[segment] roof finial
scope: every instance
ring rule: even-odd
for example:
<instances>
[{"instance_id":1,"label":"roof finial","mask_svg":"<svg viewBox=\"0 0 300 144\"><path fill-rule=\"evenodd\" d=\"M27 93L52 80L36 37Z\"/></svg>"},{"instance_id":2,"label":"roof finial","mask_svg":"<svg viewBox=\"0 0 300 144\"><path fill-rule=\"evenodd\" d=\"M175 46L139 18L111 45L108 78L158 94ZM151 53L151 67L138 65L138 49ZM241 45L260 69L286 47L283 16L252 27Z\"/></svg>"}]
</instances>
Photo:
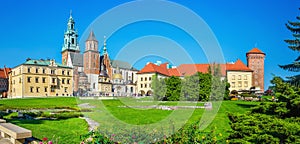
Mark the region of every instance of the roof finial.
<instances>
[{"instance_id":1,"label":"roof finial","mask_svg":"<svg viewBox=\"0 0 300 144\"><path fill-rule=\"evenodd\" d=\"M104 43L103 47L104 45L103 50L104 52L102 53L107 54L106 41L106 36L104 36Z\"/></svg>"},{"instance_id":2,"label":"roof finial","mask_svg":"<svg viewBox=\"0 0 300 144\"><path fill-rule=\"evenodd\" d=\"M70 10L70 17L72 17L72 10Z\"/></svg>"}]
</instances>

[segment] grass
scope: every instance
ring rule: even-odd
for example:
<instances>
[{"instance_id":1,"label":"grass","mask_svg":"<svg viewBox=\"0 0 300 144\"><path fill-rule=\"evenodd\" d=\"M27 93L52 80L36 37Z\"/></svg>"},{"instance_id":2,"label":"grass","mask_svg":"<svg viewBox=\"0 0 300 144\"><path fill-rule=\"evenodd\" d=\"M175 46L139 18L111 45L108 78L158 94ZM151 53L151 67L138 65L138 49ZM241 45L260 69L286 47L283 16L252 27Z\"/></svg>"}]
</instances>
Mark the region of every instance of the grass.
<instances>
[{"instance_id":1,"label":"grass","mask_svg":"<svg viewBox=\"0 0 300 144\"><path fill-rule=\"evenodd\" d=\"M41 140L42 138L46 137L50 140L58 141L59 144L75 144L80 142L80 135L85 134L88 132L88 126L84 119L76 118L70 118L72 119L62 120L10 120L9 122L13 123L19 126L32 130L32 135L37 138Z\"/></svg>"},{"instance_id":2,"label":"grass","mask_svg":"<svg viewBox=\"0 0 300 144\"><path fill-rule=\"evenodd\" d=\"M194 105L203 106L203 103L167 102L157 102L149 101L152 99L141 99L123 98L111 100L98 100L94 99L88 100L81 100L69 97L57 97L53 98L37 98L15 99L10 99L0 100L0 110L13 109L44 109L67 108L79 110L78 103L88 103L96 108L90 108L92 112L83 112L84 115L100 123L100 129L112 129L114 131L118 131L121 129L120 125L124 124L131 125L138 125L147 127L150 124L155 124L158 122L163 122L158 126L162 127L165 126L164 129L170 129L170 125L173 123L178 127L183 126L180 124L192 123L200 120L206 110L202 109L182 109L174 111L161 110L159 109L131 108L125 106L137 106L166 105L168 106L183 105L189 106ZM10 119L10 117L14 116L18 113L11 113L10 115L4 116L9 120L7 121L31 130L32 130L33 136L39 139L46 137L50 139L59 139L59 143L79 143L80 139L80 135L88 133L88 126L84 119L76 118L72 118L64 120L24 120ZM222 133L225 137L229 135L228 130L230 130L229 120L227 116L227 112L236 113L244 113L250 110L250 108L260 103L258 102L232 101L223 101L219 110L211 123L204 131L207 131L214 127L217 127L217 133ZM85 109L90 109L88 108L82 108Z\"/></svg>"},{"instance_id":3,"label":"grass","mask_svg":"<svg viewBox=\"0 0 300 144\"><path fill-rule=\"evenodd\" d=\"M58 143L62 144L79 143L80 141L80 135L88 133L88 125L84 119L76 118L72 118L61 120L30 120L10 119L14 116L18 116L16 112L2 117L7 118L7 121L28 129L32 131L33 137L40 139L46 137L51 140L58 139ZM72 97L56 97L54 98L36 98L14 99L4 99L0 100L0 110L13 109L23 110L34 109L68 109L79 110L76 98ZM77 113L72 112L68 113L63 112L58 116L68 117L73 114ZM46 110L45 114L50 114Z\"/></svg>"},{"instance_id":4,"label":"grass","mask_svg":"<svg viewBox=\"0 0 300 144\"><path fill-rule=\"evenodd\" d=\"M28 109L52 109L59 108L78 109L77 102L75 98L73 97L53 97L51 98L33 98L15 99L4 99L0 100L0 110L13 109L25 110Z\"/></svg>"},{"instance_id":5,"label":"grass","mask_svg":"<svg viewBox=\"0 0 300 144\"><path fill-rule=\"evenodd\" d=\"M109 129L117 125L116 123L134 124L138 125L149 124L153 124L160 121L165 119L169 116L175 112L170 111L155 109L150 109L130 108L125 105L135 106L140 105L145 105L147 106L156 104L159 105L164 105L173 106L178 104L178 102L150 102L145 101L141 102L140 100L130 99L126 99L112 100L80 100L79 103L89 103L95 107L92 112L84 113L87 116L97 121L101 124L100 128L105 129ZM250 108L255 106L259 104L259 102L233 101L223 101L221 106L219 110L213 120L210 124L204 131L208 131L216 126L217 133L221 133L225 136L229 135L230 126L229 121L227 114L228 112L235 113L244 113L250 110ZM182 110L178 110L177 116L175 122L177 126L176 122L187 123L192 123L200 120L203 114L204 109L195 109L192 114L187 121L184 117L189 116L185 114L189 112L190 114L191 110L184 109ZM190 103L181 103L181 105L197 105ZM165 129L169 129L169 124L165 123L166 126ZM202 106L203 103L196 104ZM117 122L113 121L117 119Z\"/></svg>"}]
</instances>

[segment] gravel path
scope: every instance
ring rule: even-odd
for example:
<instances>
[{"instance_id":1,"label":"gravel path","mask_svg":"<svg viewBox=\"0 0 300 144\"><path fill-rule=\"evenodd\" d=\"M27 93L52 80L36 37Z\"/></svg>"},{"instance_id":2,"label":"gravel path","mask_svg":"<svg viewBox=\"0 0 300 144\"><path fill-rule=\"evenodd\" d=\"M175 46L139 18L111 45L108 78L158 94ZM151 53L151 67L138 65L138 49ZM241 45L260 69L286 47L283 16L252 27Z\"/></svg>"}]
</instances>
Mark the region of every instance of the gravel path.
<instances>
[{"instance_id":1,"label":"gravel path","mask_svg":"<svg viewBox=\"0 0 300 144\"><path fill-rule=\"evenodd\" d=\"M97 122L85 116L82 118L85 119L89 126L89 131L96 129L98 127L99 127L100 124ZM87 108L88 109L96 107L94 106L93 106L88 103L85 103L77 105L81 108Z\"/></svg>"}]
</instances>

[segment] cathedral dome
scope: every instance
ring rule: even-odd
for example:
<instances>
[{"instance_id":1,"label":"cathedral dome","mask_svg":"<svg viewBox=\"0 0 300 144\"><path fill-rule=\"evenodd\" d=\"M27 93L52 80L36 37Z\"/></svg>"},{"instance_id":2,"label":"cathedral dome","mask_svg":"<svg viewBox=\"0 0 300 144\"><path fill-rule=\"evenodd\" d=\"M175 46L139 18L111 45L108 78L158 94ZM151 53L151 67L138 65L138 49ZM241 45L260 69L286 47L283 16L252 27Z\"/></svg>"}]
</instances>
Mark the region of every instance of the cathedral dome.
<instances>
[{"instance_id":1,"label":"cathedral dome","mask_svg":"<svg viewBox=\"0 0 300 144\"><path fill-rule=\"evenodd\" d=\"M118 73L117 73L113 75L113 79L122 79L122 75Z\"/></svg>"}]
</instances>

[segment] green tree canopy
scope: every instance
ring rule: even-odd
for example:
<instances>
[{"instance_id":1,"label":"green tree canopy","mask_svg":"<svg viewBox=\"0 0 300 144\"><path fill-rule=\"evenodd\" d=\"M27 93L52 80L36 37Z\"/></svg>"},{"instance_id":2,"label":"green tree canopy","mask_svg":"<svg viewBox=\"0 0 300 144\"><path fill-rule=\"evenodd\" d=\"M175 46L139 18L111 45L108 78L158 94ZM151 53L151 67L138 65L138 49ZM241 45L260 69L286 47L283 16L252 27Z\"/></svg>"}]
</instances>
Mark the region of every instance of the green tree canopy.
<instances>
[{"instance_id":1,"label":"green tree canopy","mask_svg":"<svg viewBox=\"0 0 300 144\"><path fill-rule=\"evenodd\" d=\"M287 29L291 31L294 38L292 39L283 40L288 44L288 48L295 51L299 53L300 51L300 16L297 16L296 18L297 20L293 22L292 21L288 21L286 24ZM284 65L279 65L281 68L289 71L296 72L300 72L300 54L292 63ZM299 74L291 77L288 77L289 80L288 80L291 84L296 85L299 87L300 85L300 76Z\"/></svg>"}]
</instances>

